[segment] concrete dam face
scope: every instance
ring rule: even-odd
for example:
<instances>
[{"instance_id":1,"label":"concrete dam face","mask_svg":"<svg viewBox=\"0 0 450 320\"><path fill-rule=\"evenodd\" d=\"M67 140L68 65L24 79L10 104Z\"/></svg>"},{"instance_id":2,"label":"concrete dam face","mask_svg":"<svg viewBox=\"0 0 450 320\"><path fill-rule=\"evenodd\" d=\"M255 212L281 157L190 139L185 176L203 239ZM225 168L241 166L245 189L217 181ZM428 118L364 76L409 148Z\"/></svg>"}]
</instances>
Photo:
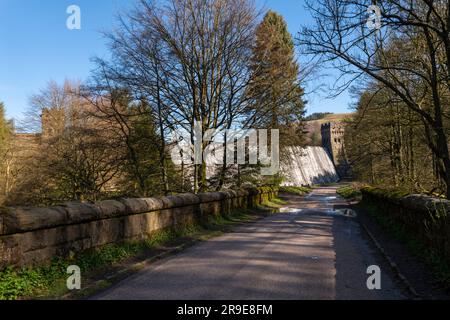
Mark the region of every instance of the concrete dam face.
<instances>
[{"instance_id":1,"label":"concrete dam face","mask_svg":"<svg viewBox=\"0 0 450 320\"><path fill-rule=\"evenodd\" d=\"M298 147L291 147L287 152L286 158L281 166L281 170L285 178L285 180L282 185L285 186L304 186L338 182L339 178L334 165L327 150L322 147L308 147L304 148Z\"/></svg>"}]
</instances>

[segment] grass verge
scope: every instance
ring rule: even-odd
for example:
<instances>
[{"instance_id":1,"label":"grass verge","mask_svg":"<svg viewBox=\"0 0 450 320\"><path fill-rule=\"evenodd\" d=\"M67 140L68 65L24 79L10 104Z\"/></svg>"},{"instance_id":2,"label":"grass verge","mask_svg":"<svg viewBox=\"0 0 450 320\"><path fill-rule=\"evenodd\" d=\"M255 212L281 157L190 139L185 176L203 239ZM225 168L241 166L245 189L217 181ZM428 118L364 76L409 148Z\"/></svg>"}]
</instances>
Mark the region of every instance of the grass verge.
<instances>
[{"instance_id":1,"label":"grass verge","mask_svg":"<svg viewBox=\"0 0 450 320\"><path fill-rule=\"evenodd\" d=\"M73 254L66 258L56 258L46 266L29 267L20 269L9 267L0 272L0 300L35 299L58 299L70 293L66 286L67 272L67 266L76 265L80 267L82 276L82 287L88 287L94 283L100 283L103 288L112 284L110 279L117 278L113 275L128 265L153 258L171 249L179 247L183 244L193 243L206 240L230 231L232 227L242 223L254 221L263 216L274 213L284 202L279 199L275 199L251 210L236 212L228 216L220 216L212 217L208 221L175 229L156 232L148 239L144 241L119 244L111 244L98 249L88 250L77 255ZM93 293L92 290L83 290L73 295L76 297L82 297Z\"/></svg>"},{"instance_id":2,"label":"grass verge","mask_svg":"<svg viewBox=\"0 0 450 320\"><path fill-rule=\"evenodd\" d=\"M312 190L311 188L305 187L296 187L290 186L292 187L280 187L279 190L280 193L288 193L302 196L305 195L309 194Z\"/></svg>"},{"instance_id":3,"label":"grass verge","mask_svg":"<svg viewBox=\"0 0 450 320\"><path fill-rule=\"evenodd\" d=\"M337 194L346 199L361 199L361 191L357 188L351 185L347 185L337 189Z\"/></svg>"}]
</instances>

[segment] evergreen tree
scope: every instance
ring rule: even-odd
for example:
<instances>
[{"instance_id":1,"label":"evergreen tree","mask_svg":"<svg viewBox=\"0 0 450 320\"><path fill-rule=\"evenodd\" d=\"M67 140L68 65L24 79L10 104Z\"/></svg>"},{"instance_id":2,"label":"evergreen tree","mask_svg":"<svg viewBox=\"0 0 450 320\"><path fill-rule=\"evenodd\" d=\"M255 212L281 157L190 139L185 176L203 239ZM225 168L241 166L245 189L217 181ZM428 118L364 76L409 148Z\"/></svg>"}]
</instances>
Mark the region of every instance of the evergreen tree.
<instances>
[{"instance_id":1,"label":"evergreen tree","mask_svg":"<svg viewBox=\"0 0 450 320\"><path fill-rule=\"evenodd\" d=\"M247 110L251 120L251 126L270 129L280 129L282 145L298 144L302 137L300 124L305 112L304 107L305 103L302 99L304 92L299 83L299 66L296 61L292 37L282 16L270 10L256 30L256 43L253 49L253 55L251 61L252 79L248 92L252 102ZM300 139L293 139L295 137Z\"/></svg>"},{"instance_id":2,"label":"evergreen tree","mask_svg":"<svg viewBox=\"0 0 450 320\"><path fill-rule=\"evenodd\" d=\"M7 185L7 176L6 163L9 147L9 142L11 135L12 131L12 127L11 122L6 120L5 113L4 105L0 100L0 205L2 205L5 196L8 188Z\"/></svg>"},{"instance_id":3,"label":"evergreen tree","mask_svg":"<svg viewBox=\"0 0 450 320\"><path fill-rule=\"evenodd\" d=\"M0 148L5 145L6 142L11 132L11 124L10 122L6 120L5 115L4 103L0 102Z\"/></svg>"}]
</instances>

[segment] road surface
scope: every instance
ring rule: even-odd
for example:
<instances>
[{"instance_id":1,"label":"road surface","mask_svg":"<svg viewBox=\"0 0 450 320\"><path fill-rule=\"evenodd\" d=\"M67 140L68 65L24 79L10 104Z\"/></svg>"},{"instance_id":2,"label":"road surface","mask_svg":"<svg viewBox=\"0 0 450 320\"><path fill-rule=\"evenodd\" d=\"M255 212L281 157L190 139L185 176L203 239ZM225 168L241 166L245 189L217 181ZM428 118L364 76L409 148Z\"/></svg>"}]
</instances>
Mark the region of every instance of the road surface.
<instances>
[{"instance_id":1,"label":"road surface","mask_svg":"<svg viewBox=\"0 0 450 320\"><path fill-rule=\"evenodd\" d=\"M179 254L154 264L93 297L93 299L182 300L216 300L220 299L235 300L255 300L364 299L404 299L408 298L382 259L366 237L354 217L344 216L340 211L333 211L346 203L336 195L336 188L332 187L316 188L311 195L305 198L291 197L290 205L283 209L281 214L271 216L257 222L238 227L234 232L210 240L192 247ZM367 268L373 264L381 267L381 290L368 290L367 285Z\"/></svg>"}]
</instances>

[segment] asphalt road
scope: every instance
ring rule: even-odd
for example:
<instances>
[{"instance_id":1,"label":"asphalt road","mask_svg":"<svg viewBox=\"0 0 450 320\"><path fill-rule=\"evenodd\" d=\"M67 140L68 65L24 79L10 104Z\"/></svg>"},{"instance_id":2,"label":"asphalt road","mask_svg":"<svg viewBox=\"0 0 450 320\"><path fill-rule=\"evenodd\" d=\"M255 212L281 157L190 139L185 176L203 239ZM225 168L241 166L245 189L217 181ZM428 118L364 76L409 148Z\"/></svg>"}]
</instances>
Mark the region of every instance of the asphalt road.
<instances>
[{"instance_id":1,"label":"asphalt road","mask_svg":"<svg viewBox=\"0 0 450 320\"><path fill-rule=\"evenodd\" d=\"M194 246L175 256L158 262L128 278L107 290L93 297L93 299L182 300L221 300L257 300L362 299L407 299L405 293L382 259L366 237L355 218L346 216L335 210L345 206L345 202L338 198L334 187L316 189L308 198L290 197L291 204L282 209L283 213L266 218L257 222L239 227L233 232ZM372 265L378 265L381 269L381 290L369 290L366 283L368 278L367 268Z\"/></svg>"}]
</instances>

